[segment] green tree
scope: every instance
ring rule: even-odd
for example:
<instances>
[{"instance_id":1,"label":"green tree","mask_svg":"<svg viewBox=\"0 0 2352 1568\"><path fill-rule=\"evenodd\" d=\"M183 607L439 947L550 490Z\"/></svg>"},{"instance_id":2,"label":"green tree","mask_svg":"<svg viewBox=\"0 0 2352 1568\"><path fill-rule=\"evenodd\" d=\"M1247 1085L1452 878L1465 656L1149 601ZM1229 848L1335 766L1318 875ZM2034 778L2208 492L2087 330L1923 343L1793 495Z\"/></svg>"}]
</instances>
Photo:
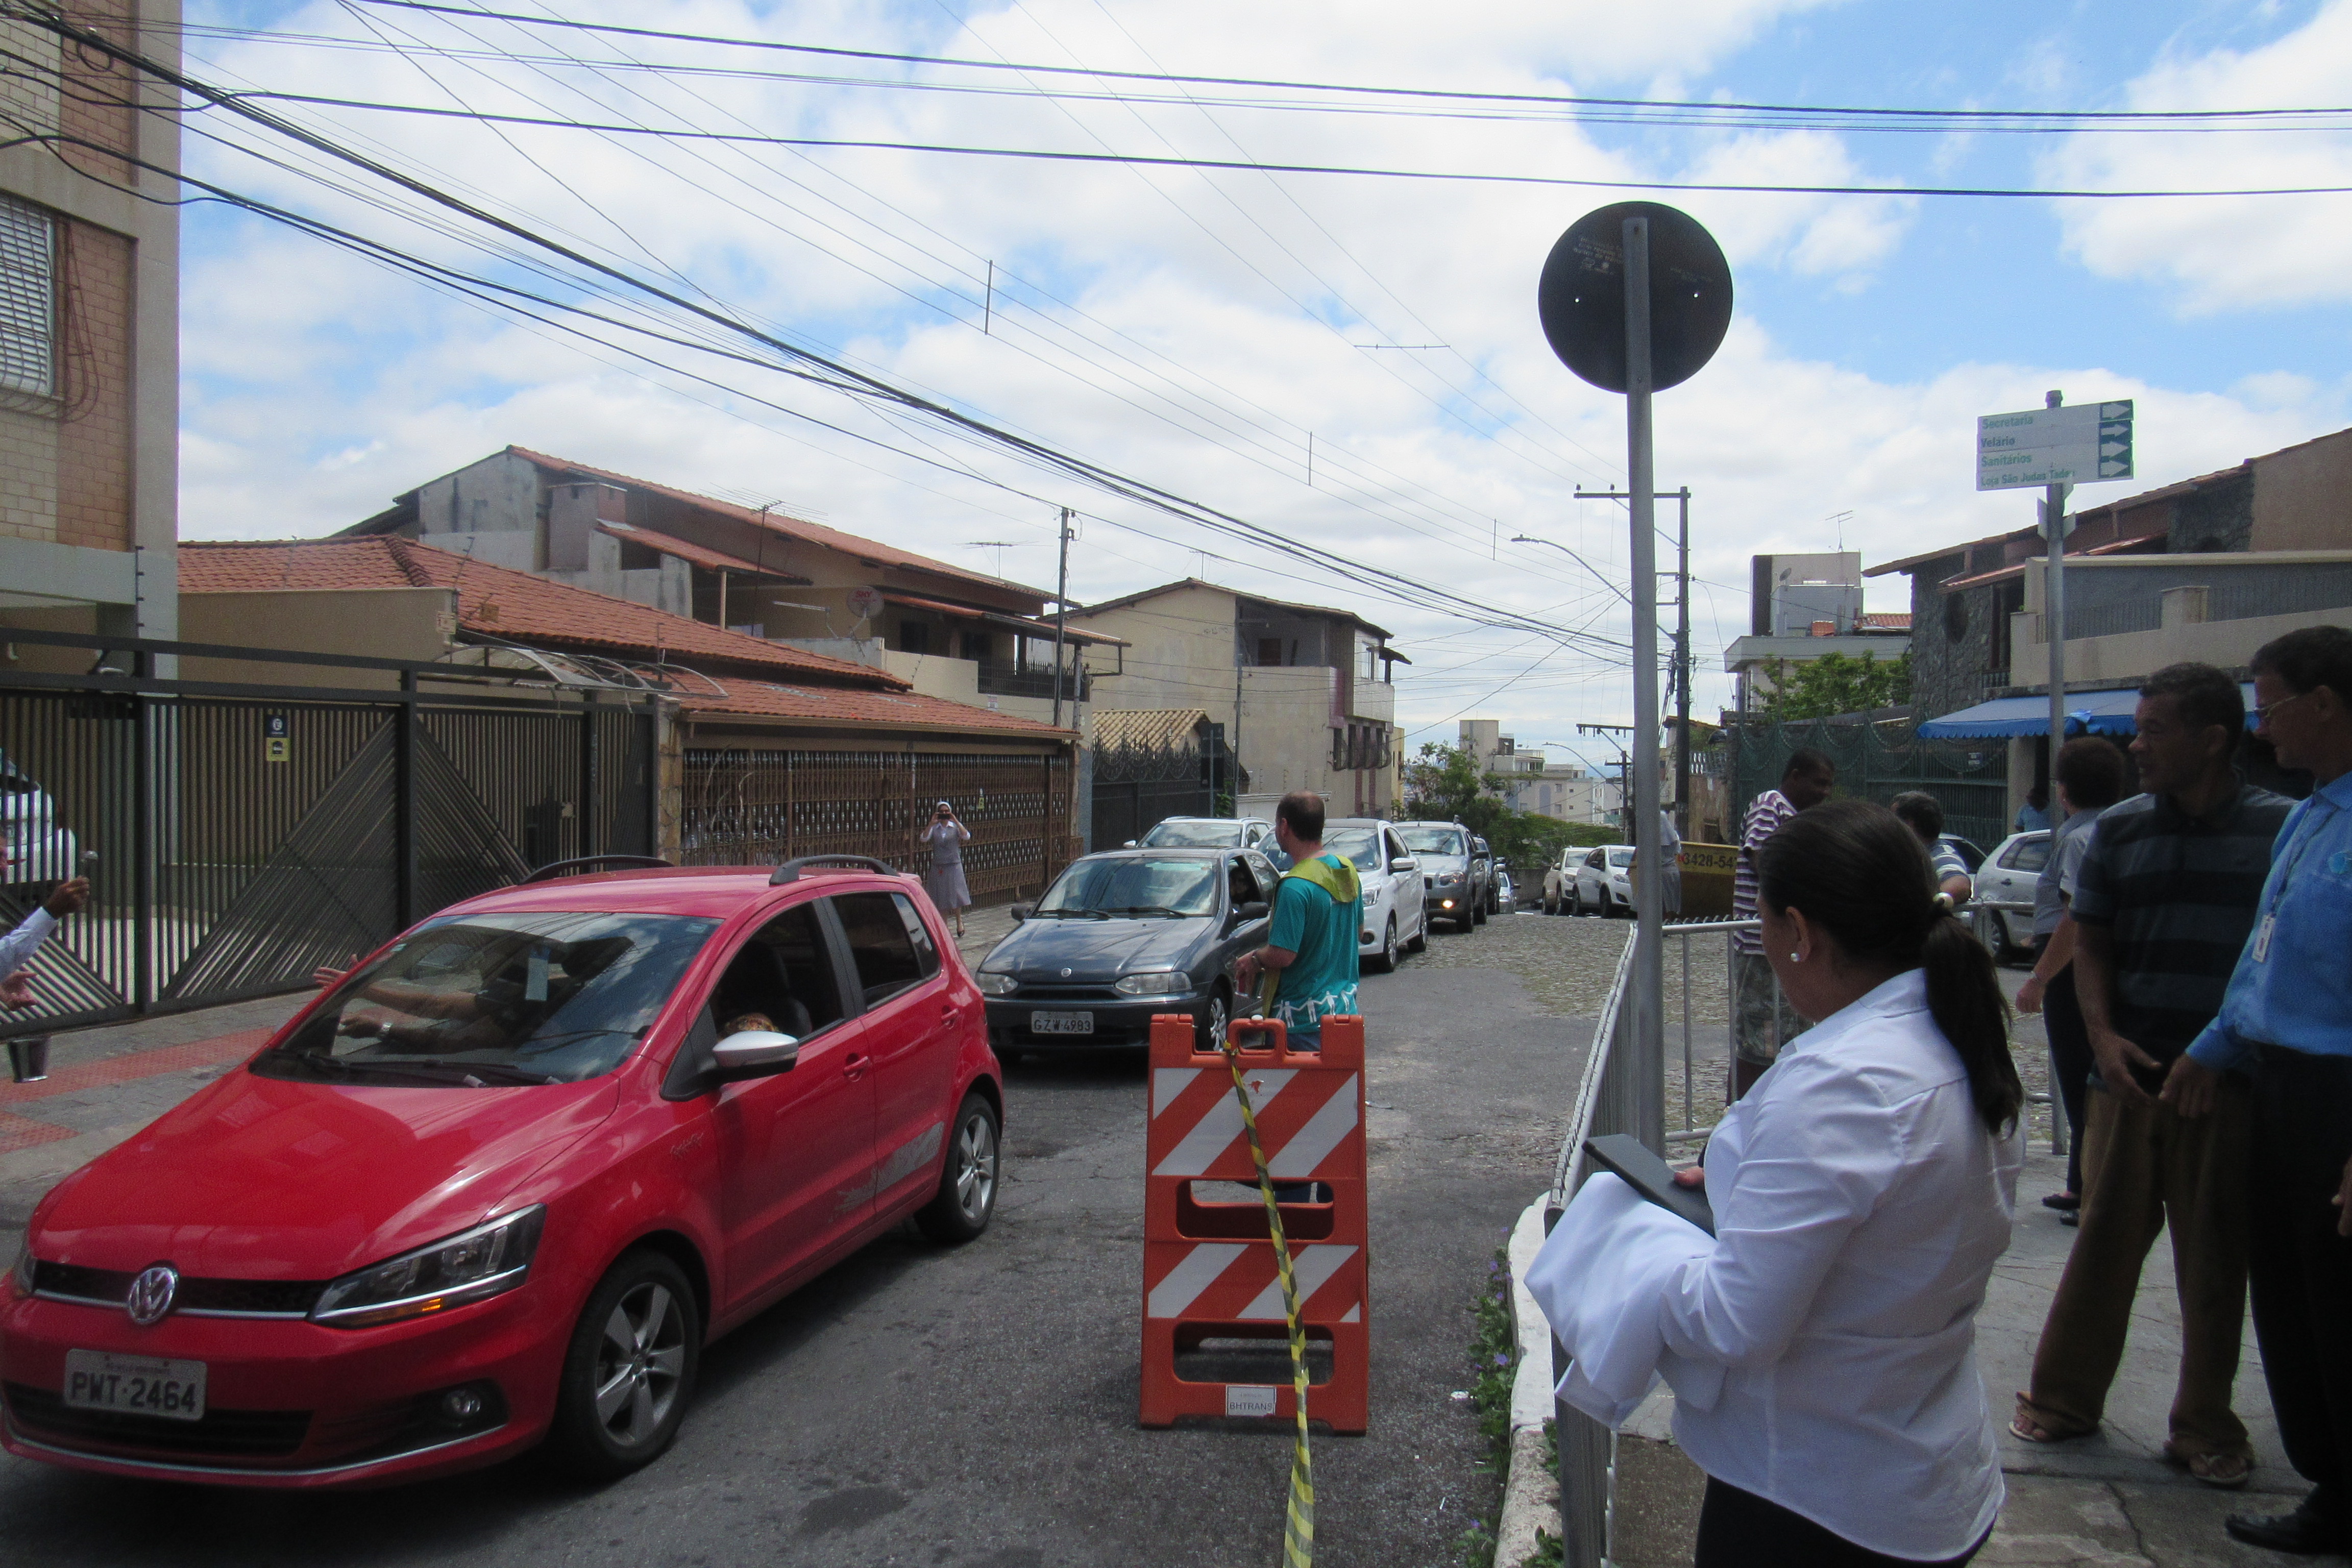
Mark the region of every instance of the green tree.
<instances>
[{"instance_id":1,"label":"green tree","mask_svg":"<svg viewBox=\"0 0 2352 1568\"><path fill-rule=\"evenodd\" d=\"M1874 652L1858 657L1832 651L1817 659L1797 662L1775 659L1770 667L1773 689L1764 700L1763 711L1775 720L1798 721L1867 711L1907 702L1911 692L1911 662L1908 649L1895 658L1881 661Z\"/></svg>"},{"instance_id":2,"label":"green tree","mask_svg":"<svg viewBox=\"0 0 2352 1568\"><path fill-rule=\"evenodd\" d=\"M1533 812L1507 812L1485 834L1497 857L1509 863L1517 876L1536 873L1557 859L1563 849L1572 847L1590 847L1618 841L1618 831L1612 826L1569 822Z\"/></svg>"},{"instance_id":3,"label":"green tree","mask_svg":"<svg viewBox=\"0 0 2352 1568\"><path fill-rule=\"evenodd\" d=\"M1406 815L1411 817L1463 822L1475 833L1491 837L1481 822L1491 824L1495 813L1505 810L1499 798L1500 778L1483 770L1476 753L1466 748L1425 742L1419 755L1405 763Z\"/></svg>"}]
</instances>

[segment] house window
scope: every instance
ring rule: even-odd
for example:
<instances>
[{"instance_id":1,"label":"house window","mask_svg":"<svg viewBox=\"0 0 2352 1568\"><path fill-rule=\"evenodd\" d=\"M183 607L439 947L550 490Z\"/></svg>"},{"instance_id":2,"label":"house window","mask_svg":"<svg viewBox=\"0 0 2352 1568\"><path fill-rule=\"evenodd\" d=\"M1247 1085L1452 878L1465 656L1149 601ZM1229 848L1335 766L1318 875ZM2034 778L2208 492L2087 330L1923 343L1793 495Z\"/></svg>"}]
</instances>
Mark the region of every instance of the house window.
<instances>
[{"instance_id":1,"label":"house window","mask_svg":"<svg viewBox=\"0 0 2352 1568\"><path fill-rule=\"evenodd\" d=\"M1276 637L1262 637L1258 640L1256 664L1261 667L1280 667L1284 664L1282 638Z\"/></svg>"},{"instance_id":2,"label":"house window","mask_svg":"<svg viewBox=\"0 0 2352 1568\"><path fill-rule=\"evenodd\" d=\"M983 663L989 662L991 656L991 634L984 631L966 631L961 636L961 657L965 659Z\"/></svg>"},{"instance_id":3,"label":"house window","mask_svg":"<svg viewBox=\"0 0 2352 1568\"><path fill-rule=\"evenodd\" d=\"M47 396L55 395L55 290L56 219L45 210L0 195L0 387Z\"/></svg>"},{"instance_id":4,"label":"house window","mask_svg":"<svg viewBox=\"0 0 2352 1568\"><path fill-rule=\"evenodd\" d=\"M925 623L913 620L902 620L899 625L899 651L916 655L928 655L930 627Z\"/></svg>"}]
</instances>

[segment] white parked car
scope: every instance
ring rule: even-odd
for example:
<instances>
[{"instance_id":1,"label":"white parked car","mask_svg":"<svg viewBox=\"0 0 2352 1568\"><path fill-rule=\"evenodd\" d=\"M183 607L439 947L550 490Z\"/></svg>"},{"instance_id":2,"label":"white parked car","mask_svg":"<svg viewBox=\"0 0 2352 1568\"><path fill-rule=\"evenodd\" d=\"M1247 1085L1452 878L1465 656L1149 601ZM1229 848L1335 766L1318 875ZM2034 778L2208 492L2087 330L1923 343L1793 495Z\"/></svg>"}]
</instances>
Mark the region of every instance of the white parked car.
<instances>
[{"instance_id":1,"label":"white parked car","mask_svg":"<svg viewBox=\"0 0 2352 1568\"><path fill-rule=\"evenodd\" d=\"M37 901L55 883L78 875L78 842L73 833L58 825L56 803L48 793L9 763L0 761L0 848L5 851L6 864L0 879L15 896Z\"/></svg>"},{"instance_id":2,"label":"white parked car","mask_svg":"<svg viewBox=\"0 0 2352 1568\"><path fill-rule=\"evenodd\" d=\"M1974 872L1974 892L1965 915L1978 938L1991 951L1997 962L2015 962L2032 947L2036 887L2050 852L2051 831L2041 829L2014 834L2001 842Z\"/></svg>"},{"instance_id":3,"label":"white parked car","mask_svg":"<svg viewBox=\"0 0 2352 1568\"><path fill-rule=\"evenodd\" d=\"M1516 894L1514 882L1508 872L1498 869L1496 873L1496 912L1500 914L1517 913Z\"/></svg>"},{"instance_id":4,"label":"white parked car","mask_svg":"<svg viewBox=\"0 0 2352 1568\"><path fill-rule=\"evenodd\" d=\"M1631 919L1634 912L1634 898L1631 881L1635 847L1631 845L1608 845L1591 849L1576 866L1567 895L1570 914L1593 913L1607 917L1622 913Z\"/></svg>"},{"instance_id":5,"label":"white parked car","mask_svg":"<svg viewBox=\"0 0 2352 1568\"><path fill-rule=\"evenodd\" d=\"M1383 819L1341 818L1327 820L1322 845L1327 852L1347 856L1356 867L1362 882L1362 928L1360 933L1360 954L1374 973L1393 971L1402 952L1420 952L1426 947L1428 930L1424 882L1418 860L1407 850L1395 825Z\"/></svg>"}]
</instances>

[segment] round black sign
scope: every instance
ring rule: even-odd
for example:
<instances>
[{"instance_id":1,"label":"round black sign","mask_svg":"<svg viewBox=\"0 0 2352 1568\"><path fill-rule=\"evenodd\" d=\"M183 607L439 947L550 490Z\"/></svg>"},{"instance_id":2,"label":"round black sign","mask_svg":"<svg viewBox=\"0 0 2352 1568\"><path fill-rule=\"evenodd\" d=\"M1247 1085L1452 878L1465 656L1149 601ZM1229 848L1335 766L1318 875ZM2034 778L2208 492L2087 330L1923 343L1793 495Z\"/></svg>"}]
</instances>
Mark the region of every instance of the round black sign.
<instances>
[{"instance_id":1,"label":"round black sign","mask_svg":"<svg viewBox=\"0 0 2352 1568\"><path fill-rule=\"evenodd\" d=\"M1687 380L1708 362L1728 330L1734 295L1727 261L1704 226L1678 209L1650 202L1624 202L1589 212L1562 234L1548 257L1538 289L1542 330L1557 356L1581 379L1612 393L1626 391L1622 224L1628 216L1650 219L1650 294L1654 389L1662 391Z\"/></svg>"}]
</instances>

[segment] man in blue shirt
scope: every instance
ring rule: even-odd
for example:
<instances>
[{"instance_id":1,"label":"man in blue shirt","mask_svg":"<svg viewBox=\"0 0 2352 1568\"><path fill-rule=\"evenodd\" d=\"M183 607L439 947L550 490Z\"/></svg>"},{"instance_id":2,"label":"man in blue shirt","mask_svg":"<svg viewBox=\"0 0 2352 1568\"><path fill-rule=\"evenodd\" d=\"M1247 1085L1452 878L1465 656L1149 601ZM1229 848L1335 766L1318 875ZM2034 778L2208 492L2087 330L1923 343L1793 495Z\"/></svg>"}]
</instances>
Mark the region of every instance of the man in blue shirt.
<instances>
[{"instance_id":1,"label":"man in blue shirt","mask_svg":"<svg viewBox=\"0 0 2352 1568\"><path fill-rule=\"evenodd\" d=\"M2183 1117L2211 1113L2226 1073L2247 1072L2254 1079L2252 1200L2247 1215L2252 1311L2271 1399L2289 1460L2314 1489L2287 1515L2229 1517L2224 1527L2232 1538L2273 1550L2306 1554L2352 1552L2352 631L2325 626L2287 634L2259 649L2252 659L2259 733L2273 742L2281 767L2310 772L2316 792L2291 814L2276 838L2253 929L2244 943L2218 1015L2169 1070L2162 1095Z\"/></svg>"},{"instance_id":2,"label":"man in blue shirt","mask_svg":"<svg viewBox=\"0 0 2352 1568\"><path fill-rule=\"evenodd\" d=\"M1321 844L1327 810L1320 795L1304 791L1286 795L1276 808L1276 833L1281 847L1293 863L1278 885L1266 946L1241 956L1235 973L1244 992L1255 989L1263 973L1276 980L1265 1015L1281 1020L1294 1047L1318 1049L1324 1017L1358 1014L1359 946L1361 886L1355 866L1346 856L1325 853Z\"/></svg>"}]
</instances>

